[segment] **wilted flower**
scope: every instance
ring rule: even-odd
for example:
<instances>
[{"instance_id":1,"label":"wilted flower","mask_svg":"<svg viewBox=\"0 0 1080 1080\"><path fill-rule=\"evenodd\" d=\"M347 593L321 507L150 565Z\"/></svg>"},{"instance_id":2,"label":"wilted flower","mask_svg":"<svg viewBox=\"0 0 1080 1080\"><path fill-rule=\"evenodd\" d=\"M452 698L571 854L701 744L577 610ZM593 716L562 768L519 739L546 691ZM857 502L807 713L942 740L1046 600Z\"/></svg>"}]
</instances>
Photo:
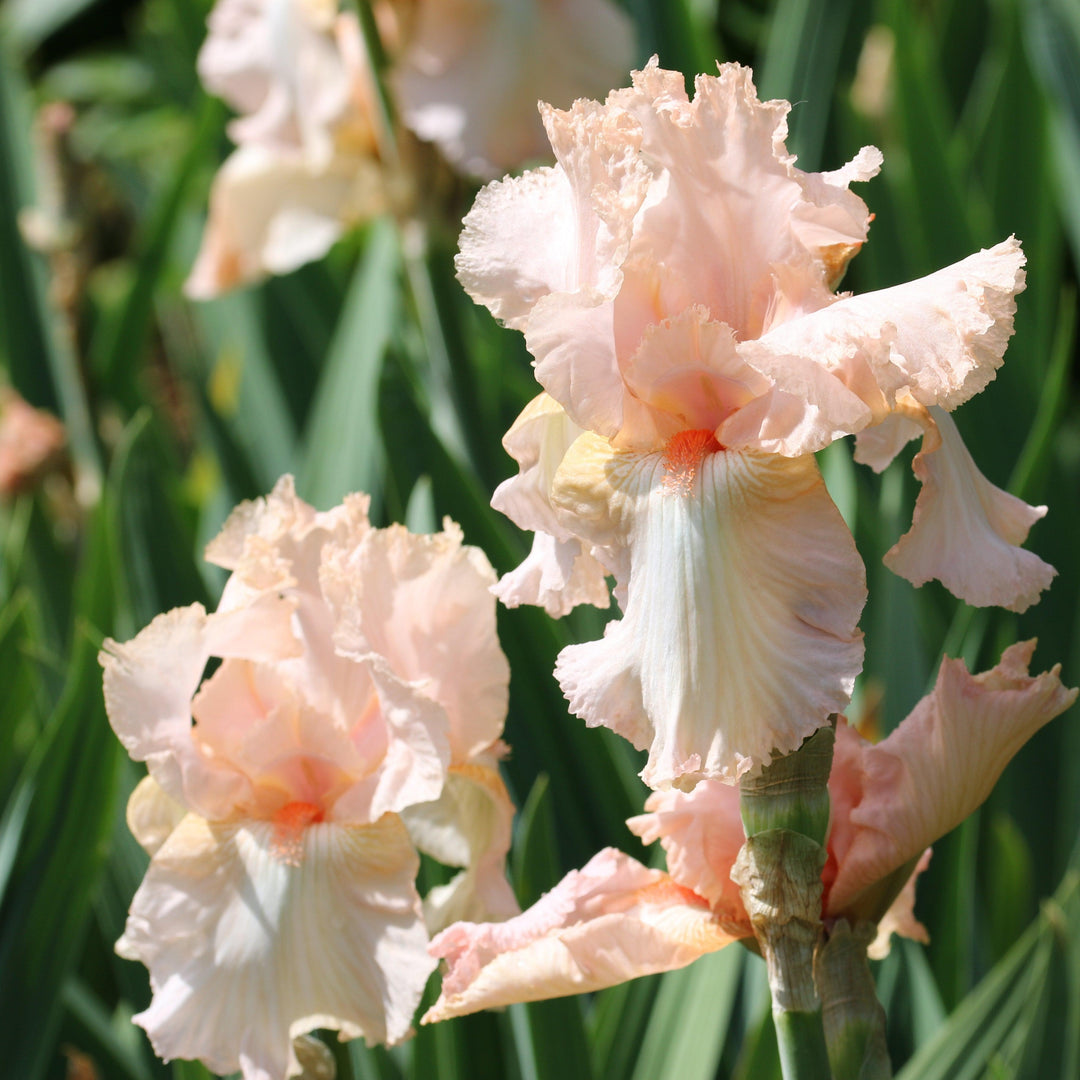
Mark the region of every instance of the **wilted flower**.
<instances>
[{"instance_id":1,"label":"wilted flower","mask_svg":"<svg viewBox=\"0 0 1080 1080\"><path fill-rule=\"evenodd\" d=\"M412 8L405 46L390 78L404 122L422 139L437 144L450 162L466 172L487 178L516 168L528 160L550 154L537 109L538 99L568 105L576 98L602 92L625 73L634 60L633 26L629 18L608 0L397 0L396 7Z\"/></svg>"},{"instance_id":2,"label":"wilted flower","mask_svg":"<svg viewBox=\"0 0 1080 1080\"><path fill-rule=\"evenodd\" d=\"M688 794L675 790L654 793L645 805L648 813L630 820L630 829L648 842L660 840L667 854L668 872L649 869L615 849L606 849L568 876L525 913L502 924L456 924L432 941L431 952L448 960L440 999L424 1018L426 1023L505 1004L600 989L639 975L677 968L736 939L754 936L750 921L731 873L744 839L737 787L707 779ZM1034 641L1009 647L993 670L971 677L961 660L944 659L934 688L892 734L878 745L868 744L841 719L829 787L833 807L824 875L823 919L880 925L872 955L884 955L892 931L925 940L925 932L913 915L914 879L929 857L927 846L968 816L986 798L1008 761L1033 733L1076 701L1077 691L1062 687L1057 668L1033 678L1027 674Z\"/></svg>"},{"instance_id":3,"label":"wilted flower","mask_svg":"<svg viewBox=\"0 0 1080 1080\"><path fill-rule=\"evenodd\" d=\"M507 698L508 666L496 640L490 565L450 521L434 536L413 536L401 527L374 530L367 521L367 499L354 495L329 513L317 513L297 497L287 477L267 499L241 505L206 551L210 561L232 571L216 613L196 605L162 614L126 645L107 640L101 655L109 720L130 754L150 769L128 804L128 824L153 858L116 949L148 966L154 1000L138 1018L161 1057L199 1058L216 1072L276 1080L299 1072L291 1040L317 1027L390 1044L405 1037L433 963L426 951L429 936L415 884L419 848L464 871L431 902L434 929L451 917L502 918L518 911L503 872L512 808L496 768ZM204 669L215 656L222 662L203 682Z\"/></svg>"},{"instance_id":4,"label":"wilted flower","mask_svg":"<svg viewBox=\"0 0 1080 1080\"><path fill-rule=\"evenodd\" d=\"M832 292L868 233L869 212L847 186L876 175L882 155L869 146L836 173L802 173L785 150L787 102L759 102L748 69L723 64L718 77L698 76L694 101L687 100L681 74L660 70L655 60L603 103L578 100L569 111L541 110L559 164L487 186L466 218L457 268L465 287L507 325L524 332L544 394L527 408L504 441L522 471L499 488L492 503L538 536L528 561L499 585L506 603L540 603L556 615L581 602L606 603L605 574L613 574L623 617L608 625L604 640L567 647L555 670L572 709L591 725L604 724L651 752L643 776L653 788L738 776L768 760L772 749L787 753L847 703L864 654L857 625L866 594L864 569L852 539L823 485L812 454L846 434L859 433L856 457L881 469L914 434L925 436L914 469L923 483L911 530L887 556L888 565L918 584L935 576L968 602L1025 609L1048 583L1054 570L1017 546L1045 508L1030 508L979 475L947 412L986 386L1002 360L1023 278L1023 256L1014 238L918 281L857 297Z\"/></svg>"}]
</instances>

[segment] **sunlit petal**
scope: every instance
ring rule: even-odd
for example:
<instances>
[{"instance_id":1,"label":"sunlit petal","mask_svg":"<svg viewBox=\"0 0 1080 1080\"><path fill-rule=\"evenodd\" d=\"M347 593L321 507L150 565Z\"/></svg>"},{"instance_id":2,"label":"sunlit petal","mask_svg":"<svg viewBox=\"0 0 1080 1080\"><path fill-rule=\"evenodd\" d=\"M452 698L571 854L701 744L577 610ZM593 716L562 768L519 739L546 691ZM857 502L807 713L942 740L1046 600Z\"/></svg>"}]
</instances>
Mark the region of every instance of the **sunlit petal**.
<instances>
[{"instance_id":1,"label":"sunlit petal","mask_svg":"<svg viewBox=\"0 0 1080 1080\"><path fill-rule=\"evenodd\" d=\"M668 870L675 881L706 899L714 911L730 925L745 924L747 937L753 935L738 887L731 879L731 871L745 838L740 812L739 787L712 780L703 780L689 793L673 790L652 793L645 805L646 814L629 819L627 826L647 844L660 840L667 857Z\"/></svg>"},{"instance_id":2,"label":"sunlit petal","mask_svg":"<svg viewBox=\"0 0 1080 1080\"><path fill-rule=\"evenodd\" d=\"M433 888L424 899L425 920L432 934L457 921L502 920L518 914L520 910L506 877L506 857L509 851L514 808L494 761L451 767L438 801L412 806L402 814L412 839L420 850L448 866L461 867L463 871L447 884Z\"/></svg>"},{"instance_id":3,"label":"sunlit petal","mask_svg":"<svg viewBox=\"0 0 1080 1080\"><path fill-rule=\"evenodd\" d=\"M456 923L433 940L430 951L447 961L441 997L422 1020L432 1022L492 1007L602 989L641 975L679 968L735 940L712 915L705 901L675 884L662 872L649 869L610 847L595 855L581 871L573 871L523 914L500 924Z\"/></svg>"},{"instance_id":4,"label":"sunlit petal","mask_svg":"<svg viewBox=\"0 0 1080 1080\"><path fill-rule=\"evenodd\" d=\"M812 460L718 451L673 465L660 454L614 454L601 439L584 435L569 453L556 479L553 502L581 536L601 547L627 551L630 569L624 618L608 625L603 640L567 647L560 655L555 672L574 712L591 725L606 725L651 752L643 776L652 787L690 784L704 777L733 779L768 759L773 748L787 752L846 704L862 659L861 633L855 628L866 596L861 560Z\"/></svg>"},{"instance_id":5,"label":"sunlit petal","mask_svg":"<svg viewBox=\"0 0 1080 1080\"><path fill-rule=\"evenodd\" d=\"M1076 701L1077 692L1061 685L1058 667L1035 677L1027 673L1035 641L1010 646L994 669L972 677L961 660L943 659L934 690L920 701L908 718L883 742L861 749L861 797L848 816L851 825L843 837L835 832L830 841L839 867L828 900L830 912L843 913L861 892L917 856L935 840L956 826L983 802L1013 755L1037 730Z\"/></svg>"},{"instance_id":6,"label":"sunlit petal","mask_svg":"<svg viewBox=\"0 0 1080 1080\"><path fill-rule=\"evenodd\" d=\"M155 999L137 1018L162 1058L199 1058L221 1075L243 1068L246 1077L282 1078L298 1069L290 1040L317 1027L337 1029L345 1039L362 1035L372 1042L398 1041L409 1033L412 1015L434 962L426 954L427 939L413 882L418 860L401 822L391 816L368 828L317 824L305 829L298 859L282 859L271 822L215 826L189 814L158 851L135 899L118 952L149 967Z\"/></svg>"},{"instance_id":7,"label":"sunlit petal","mask_svg":"<svg viewBox=\"0 0 1080 1080\"><path fill-rule=\"evenodd\" d=\"M975 606L998 605L1020 613L1037 601L1041 592L1046 589L1057 572L1034 553L1020 548L1032 524L1046 514L1046 506L1033 507L990 483L977 468L950 415L939 408L930 409L922 450L914 459L913 470L923 485L915 506L912 527L885 556L885 562L893 571L918 585L936 577L956 596Z\"/></svg>"}]
</instances>

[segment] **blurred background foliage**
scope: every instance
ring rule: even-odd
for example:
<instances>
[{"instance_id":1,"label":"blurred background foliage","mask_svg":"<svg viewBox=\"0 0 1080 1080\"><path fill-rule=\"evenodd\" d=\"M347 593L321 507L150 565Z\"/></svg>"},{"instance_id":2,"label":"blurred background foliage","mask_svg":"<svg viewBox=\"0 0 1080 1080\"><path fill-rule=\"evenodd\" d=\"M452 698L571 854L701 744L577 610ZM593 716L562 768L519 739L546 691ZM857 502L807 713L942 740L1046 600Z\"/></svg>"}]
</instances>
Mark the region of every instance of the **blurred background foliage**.
<instances>
[{"instance_id":1,"label":"blurred background foliage","mask_svg":"<svg viewBox=\"0 0 1080 1080\"><path fill-rule=\"evenodd\" d=\"M355 488L371 491L376 524L397 520L427 531L448 513L504 572L524 555L529 540L487 505L493 487L512 467L497 441L535 388L523 342L470 302L452 277L456 230L473 192L462 184L445 216L421 229L378 220L338 245L323 262L210 303L188 303L179 292L199 241L210 179L227 150L224 107L201 91L194 72L209 0L6 0L0 10L0 363L6 383L66 424L69 463L0 507L0 1071L4 1076L192 1080L209 1076L199 1064L159 1062L129 1017L149 1000L145 971L111 952L146 860L124 826L123 803L139 775L107 727L95 651L106 634L124 640L169 606L217 600L221 576L200 553L234 503L267 492L282 472L296 473L301 496L324 509ZM804 169L837 168L868 141L885 151L883 175L860 189L877 218L844 288L867 291L921 275L1016 233L1030 259L1013 340L998 380L957 415L965 439L988 477L1051 512L1028 544L1060 570L1049 595L1024 615L967 609L934 584L916 590L884 569L880 556L907 527L915 494L909 452L879 479L852 464L848 445L830 447L821 464L868 565L867 662L854 710L884 735L924 692L943 651L988 668L1010 641L1039 635L1038 668L1062 661L1066 683L1080 682L1080 408L1075 295L1080 254L1080 7L1072 0L624 0L638 27L639 54L691 75L733 58L754 66L761 96L793 100L790 144ZM1080 1077L1080 719L1076 709L1041 732L1012 764L984 809L938 844L917 905L933 945L899 942L876 971L895 1062L905 1080ZM683 970L603 992L440 1024L395 1050L336 1047L340 1075L358 1080L779 1078L762 962L735 946ZM523 904L608 843L649 859L622 823L644 799L636 753L615 736L570 717L550 672L561 645L596 636L604 615L589 609L561 621L526 609L499 612L501 637L513 669L506 775L521 810L511 868Z\"/></svg>"}]
</instances>

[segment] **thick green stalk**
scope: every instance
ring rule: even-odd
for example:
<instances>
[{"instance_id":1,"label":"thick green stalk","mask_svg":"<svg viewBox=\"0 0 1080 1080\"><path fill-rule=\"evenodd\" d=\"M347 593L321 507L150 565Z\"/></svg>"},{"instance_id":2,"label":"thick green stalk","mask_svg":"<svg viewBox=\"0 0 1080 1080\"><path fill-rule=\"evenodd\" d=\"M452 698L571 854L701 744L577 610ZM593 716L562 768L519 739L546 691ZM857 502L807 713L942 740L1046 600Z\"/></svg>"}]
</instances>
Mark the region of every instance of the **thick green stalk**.
<instances>
[{"instance_id":1,"label":"thick green stalk","mask_svg":"<svg viewBox=\"0 0 1080 1080\"><path fill-rule=\"evenodd\" d=\"M822 1026L822 1015L820 1011L811 1013L787 1011L778 1012L774 1011L774 1021L783 1076L787 1080L831 1080L832 1076L825 1035Z\"/></svg>"},{"instance_id":2,"label":"thick green stalk","mask_svg":"<svg viewBox=\"0 0 1080 1080\"><path fill-rule=\"evenodd\" d=\"M831 765L834 736L832 727L824 727L807 739L797 751L774 759L758 776L741 783L741 808L746 838L731 875L739 886L768 970L780 1058L785 1080L830 1080L831 1076L820 1003L814 981L814 955L821 938L822 871L826 861L825 842L829 818L828 777Z\"/></svg>"},{"instance_id":3,"label":"thick green stalk","mask_svg":"<svg viewBox=\"0 0 1080 1080\"><path fill-rule=\"evenodd\" d=\"M867 948L877 932L874 923L858 923L853 929L845 919L839 919L830 930L828 940L819 950L816 958L815 979L822 1002L824 1027L829 1059L835 1080L890 1080L892 1073L885 1035L885 1013L877 998L875 985L868 965Z\"/></svg>"}]
</instances>

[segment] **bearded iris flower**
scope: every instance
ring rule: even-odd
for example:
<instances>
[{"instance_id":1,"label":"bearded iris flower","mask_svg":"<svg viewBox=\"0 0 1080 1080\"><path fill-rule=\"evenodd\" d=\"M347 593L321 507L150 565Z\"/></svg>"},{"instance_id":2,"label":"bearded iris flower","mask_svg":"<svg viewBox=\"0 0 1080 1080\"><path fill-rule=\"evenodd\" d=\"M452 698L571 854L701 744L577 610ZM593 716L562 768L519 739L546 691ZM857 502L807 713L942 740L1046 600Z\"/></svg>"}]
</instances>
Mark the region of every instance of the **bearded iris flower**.
<instances>
[{"instance_id":1,"label":"bearded iris flower","mask_svg":"<svg viewBox=\"0 0 1080 1080\"><path fill-rule=\"evenodd\" d=\"M858 620L866 597L864 569L851 536L823 485L813 454L840 437L856 434L856 458L882 469L912 436L924 435L914 468L923 484L911 529L887 556L888 565L917 584L936 577L965 601L1024 610L1049 583L1054 570L1018 546L1043 512L992 486L975 468L948 413L991 381L1010 337L1025 258L1013 237L918 281L857 297L833 292L867 235L871 215L848 185L875 176L883 158L870 146L835 173L804 173L785 150L787 102L759 102L748 69L727 63L716 77L699 76L691 102L680 74L661 70L655 60L602 103L578 100L569 111L541 108L558 164L487 186L465 219L458 275L471 295L526 338L544 393L527 407L504 441L521 470L497 490L493 504L537 536L529 558L498 585L504 603L540 603L555 616L582 602L606 604L605 576L614 575L622 618L609 624L603 640L570 646L559 655L556 673L573 711L592 725L607 725L650 753L642 776L653 788L690 787L702 779L735 780L768 760L772 751L789 752L847 704L864 656Z\"/></svg>"},{"instance_id":2,"label":"bearded iris flower","mask_svg":"<svg viewBox=\"0 0 1080 1080\"><path fill-rule=\"evenodd\" d=\"M137 1018L162 1058L199 1058L219 1074L242 1070L246 1080L279 1080L300 1073L293 1040L318 1027L384 1044L405 1038L434 961L427 954L429 934L456 918L504 918L519 911L503 871L513 809L496 768L507 702L508 666L496 639L491 567L478 549L463 546L456 525L430 537L369 526L366 499L354 495L333 511L316 514L283 479L268 498L239 506L206 552L209 560L232 571L216 613L195 605L161 615L129 643L107 641L101 656L109 721L131 755L149 768L128 804L128 823L153 860L133 901L118 953L148 966L154 1000ZM462 870L422 902L415 885L420 850ZM211 656L222 661L209 678L202 677Z\"/></svg>"},{"instance_id":3,"label":"bearded iris flower","mask_svg":"<svg viewBox=\"0 0 1080 1080\"><path fill-rule=\"evenodd\" d=\"M602 850L580 871L573 871L525 913L500 924L457 923L432 940L431 953L446 960L442 995L423 1020L431 1022L505 1004L601 989L640 975L676 969L733 941L755 936L732 870L744 841L737 786L706 779L688 793L672 789L651 794L644 813L627 823L646 842L660 841L666 852L668 872L648 868L613 848ZM878 927L871 955L885 955L892 932L925 941L926 933L913 914L915 879L929 859L929 845L969 815L985 800L1007 763L1028 738L1077 699L1077 690L1061 686L1059 668L1033 677L1027 673L1035 641L1010 646L994 669L972 677L960 660L944 659L934 688L886 740L871 745L840 719L829 786L833 814L827 844L822 915L827 925L841 920Z\"/></svg>"},{"instance_id":4,"label":"bearded iris flower","mask_svg":"<svg viewBox=\"0 0 1080 1080\"><path fill-rule=\"evenodd\" d=\"M325 254L348 227L389 209L396 183L382 163L381 146L384 139L375 82L355 13L338 13L336 0L219 0L208 18L209 33L198 58L199 75L208 90L224 98L240 114L227 129L238 146L219 170L211 189L209 215L199 254L184 289L192 298L207 299L270 274L285 273Z\"/></svg>"}]
</instances>

